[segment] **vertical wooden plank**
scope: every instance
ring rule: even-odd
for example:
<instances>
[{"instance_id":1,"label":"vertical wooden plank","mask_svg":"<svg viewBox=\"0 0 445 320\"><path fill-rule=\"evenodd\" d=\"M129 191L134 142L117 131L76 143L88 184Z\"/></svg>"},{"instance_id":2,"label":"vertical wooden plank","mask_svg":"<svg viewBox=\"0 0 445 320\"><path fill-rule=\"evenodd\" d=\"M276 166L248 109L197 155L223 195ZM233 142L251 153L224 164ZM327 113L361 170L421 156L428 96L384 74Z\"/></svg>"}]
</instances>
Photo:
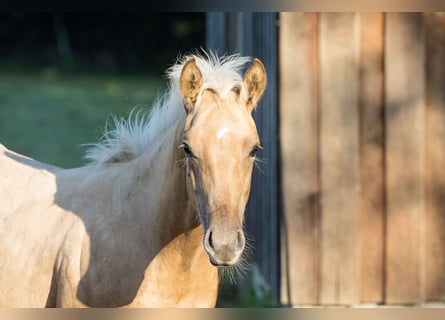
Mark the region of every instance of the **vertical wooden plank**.
<instances>
[{"instance_id":1,"label":"vertical wooden plank","mask_svg":"<svg viewBox=\"0 0 445 320\"><path fill-rule=\"evenodd\" d=\"M432 13L426 15L426 34L427 46L426 67L427 85L426 89L427 97L426 122L426 172L427 176L425 234L425 264L425 281L426 299L436 301L445 301L445 174L445 13Z\"/></svg>"},{"instance_id":2,"label":"vertical wooden plank","mask_svg":"<svg viewBox=\"0 0 445 320\"><path fill-rule=\"evenodd\" d=\"M360 242L360 282L360 302L383 302L383 276L384 220L384 195L383 116L383 13L363 13L359 15L360 21L360 87L359 91L360 109L360 177L361 181L359 230Z\"/></svg>"},{"instance_id":3,"label":"vertical wooden plank","mask_svg":"<svg viewBox=\"0 0 445 320\"><path fill-rule=\"evenodd\" d=\"M226 47L226 36L225 32L226 24L226 18L224 13L216 12L207 12L206 15L206 42L207 48L214 50L221 49Z\"/></svg>"},{"instance_id":4,"label":"vertical wooden plank","mask_svg":"<svg viewBox=\"0 0 445 320\"><path fill-rule=\"evenodd\" d=\"M318 143L318 119L316 78L317 58L317 15L313 13L292 13L280 13L280 32L279 36L280 50L280 139L283 207L282 236L281 295L282 303L294 305L309 304L318 304L319 274L319 204Z\"/></svg>"},{"instance_id":5,"label":"vertical wooden plank","mask_svg":"<svg viewBox=\"0 0 445 320\"><path fill-rule=\"evenodd\" d=\"M321 145L321 186L322 196L321 200L322 212L321 228L322 234L321 247L322 251L321 272L321 303L326 304L350 304L357 303L359 295L358 284L358 249L357 240L360 178L359 169L359 125L358 102L358 65L359 31L357 14L349 13L322 13L321 17L320 32L320 75Z\"/></svg>"},{"instance_id":6,"label":"vertical wooden plank","mask_svg":"<svg viewBox=\"0 0 445 320\"><path fill-rule=\"evenodd\" d=\"M243 20L247 17L251 17L251 13L231 12L210 12L206 14L206 45L208 49L215 50L220 54L234 54L232 53L246 54L245 46L249 46L252 39L248 39L244 42L246 31L251 33L251 26Z\"/></svg>"},{"instance_id":7,"label":"vertical wooden plank","mask_svg":"<svg viewBox=\"0 0 445 320\"><path fill-rule=\"evenodd\" d=\"M385 106L386 162L387 216L386 237L387 241L386 256L386 303L403 303L418 302L423 300L422 262L424 258L423 245L424 212L425 204L425 151L425 124L424 27L422 15L418 13L387 13L386 18L385 49L385 64L386 76L385 83L386 99Z\"/></svg>"},{"instance_id":8,"label":"vertical wooden plank","mask_svg":"<svg viewBox=\"0 0 445 320\"><path fill-rule=\"evenodd\" d=\"M252 51L245 53L258 58L264 63L268 76L268 82L266 90L253 116L256 121L263 149L259 153L259 157L264 160L261 171L255 170L253 175L251 200L248 205L250 216L255 218L257 226L255 234L256 244L255 252L260 271L269 285L273 296L278 299L280 294L279 260L280 255L279 230L279 194L278 153L279 148L278 135L278 62L278 46L277 13L248 13L252 15L252 19L245 19L252 23L253 34L249 39L253 42L249 46ZM257 211L254 206L261 206Z\"/></svg>"}]
</instances>

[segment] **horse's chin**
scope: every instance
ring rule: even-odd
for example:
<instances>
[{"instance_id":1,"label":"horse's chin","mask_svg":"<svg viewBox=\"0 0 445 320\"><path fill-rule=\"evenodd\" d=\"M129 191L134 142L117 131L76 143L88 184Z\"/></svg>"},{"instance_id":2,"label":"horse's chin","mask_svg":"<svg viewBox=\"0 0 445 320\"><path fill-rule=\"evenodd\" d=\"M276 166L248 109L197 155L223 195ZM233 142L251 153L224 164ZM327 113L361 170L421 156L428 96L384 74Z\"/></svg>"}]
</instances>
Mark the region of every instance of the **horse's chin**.
<instances>
[{"instance_id":1,"label":"horse's chin","mask_svg":"<svg viewBox=\"0 0 445 320\"><path fill-rule=\"evenodd\" d=\"M238 259L233 263L219 262L219 263L214 261L211 257L209 260L212 265L216 267L232 267L237 265Z\"/></svg>"},{"instance_id":2,"label":"horse's chin","mask_svg":"<svg viewBox=\"0 0 445 320\"><path fill-rule=\"evenodd\" d=\"M209 257L209 261L213 266L218 267L236 267L239 263L241 259L241 255L239 255L230 260L221 260L219 261L212 256L211 254L207 253L208 257Z\"/></svg>"},{"instance_id":3,"label":"horse's chin","mask_svg":"<svg viewBox=\"0 0 445 320\"><path fill-rule=\"evenodd\" d=\"M209 259L211 264L216 267L228 267L232 266L232 265L225 263L217 263L215 262L211 259Z\"/></svg>"}]
</instances>

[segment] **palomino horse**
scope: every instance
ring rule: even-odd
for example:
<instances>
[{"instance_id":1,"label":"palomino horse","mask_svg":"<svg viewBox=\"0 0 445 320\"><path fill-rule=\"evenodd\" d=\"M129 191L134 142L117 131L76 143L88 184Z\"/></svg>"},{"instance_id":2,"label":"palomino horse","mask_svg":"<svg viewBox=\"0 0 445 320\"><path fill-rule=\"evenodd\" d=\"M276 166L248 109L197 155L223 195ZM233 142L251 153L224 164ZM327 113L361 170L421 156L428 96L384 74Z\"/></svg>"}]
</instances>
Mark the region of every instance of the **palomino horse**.
<instances>
[{"instance_id":1,"label":"palomino horse","mask_svg":"<svg viewBox=\"0 0 445 320\"><path fill-rule=\"evenodd\" d=\"M116 120L114 129L106 132L102 141L90 148L86 156L92 163L80 168L64 169L38 162L0 146L0 307L210 307L215 305L219 281L218 269L238 264L244 249L243 217L250 189L252 169L260 143L255 124L251 115L266 86L266 73L262 63L256 58L242 77L239 71L250 59L237 55L221 57L212 54L186 56L169 70L170 85L166 94L155 104L149 118L135 113L126 120Z\"/></svg>"}]
</instances>

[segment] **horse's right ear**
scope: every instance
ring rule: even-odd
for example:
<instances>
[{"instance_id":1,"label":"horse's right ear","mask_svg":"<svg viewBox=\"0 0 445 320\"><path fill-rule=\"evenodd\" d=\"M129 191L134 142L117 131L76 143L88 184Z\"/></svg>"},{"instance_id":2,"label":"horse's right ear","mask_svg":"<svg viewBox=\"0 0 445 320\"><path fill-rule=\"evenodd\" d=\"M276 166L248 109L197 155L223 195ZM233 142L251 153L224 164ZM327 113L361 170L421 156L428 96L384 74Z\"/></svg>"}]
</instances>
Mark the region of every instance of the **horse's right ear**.
<instances>
[{"instance_id":1,"label":"horse's right ear","mask_svg":"<svg viewBox=\"0 0 445 320\"><path fill-rule=\"evenodd\" d=\"M184 101L184 106L187 112L191 111L196 101L202 86L202 74L197 66L194 57L185 64L182 70L180 77L180 88Z\"/></svg>"}]
</instances>

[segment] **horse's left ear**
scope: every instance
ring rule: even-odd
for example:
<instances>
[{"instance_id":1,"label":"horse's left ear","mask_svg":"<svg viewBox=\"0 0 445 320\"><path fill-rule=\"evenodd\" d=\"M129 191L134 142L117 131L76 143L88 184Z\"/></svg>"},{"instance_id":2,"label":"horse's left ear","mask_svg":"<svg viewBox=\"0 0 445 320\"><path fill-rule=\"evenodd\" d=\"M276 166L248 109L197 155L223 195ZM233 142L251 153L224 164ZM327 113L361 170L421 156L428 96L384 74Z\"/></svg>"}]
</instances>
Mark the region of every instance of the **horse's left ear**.
<instances>
[{"instance_id":1,"label":"horse's left ear","mask_svg":"<svg viewBox=\"0 0 445 320\"><path fill-rule=\"evenodd\" d=\"M180 90L184 100L184 106L187 113L192 110L202 86L202 74L197 66L194 57L185 64L182 70L180 77Z\"/></svg>"},{"instance_id":2,"label":"horse's left ear","mask_svg":"<svg viewBox=\"0 0 445 320\"><path fill-rule=\"evenodd\" d=\"M251 111L256 107L257 103L263 94L266 87L267 79L266 71L264 66L259 59L255 58L251 66L249 67L244 76L243 79L244 84L247 91L247 108Z\"/></svg>"}]
</instances>

